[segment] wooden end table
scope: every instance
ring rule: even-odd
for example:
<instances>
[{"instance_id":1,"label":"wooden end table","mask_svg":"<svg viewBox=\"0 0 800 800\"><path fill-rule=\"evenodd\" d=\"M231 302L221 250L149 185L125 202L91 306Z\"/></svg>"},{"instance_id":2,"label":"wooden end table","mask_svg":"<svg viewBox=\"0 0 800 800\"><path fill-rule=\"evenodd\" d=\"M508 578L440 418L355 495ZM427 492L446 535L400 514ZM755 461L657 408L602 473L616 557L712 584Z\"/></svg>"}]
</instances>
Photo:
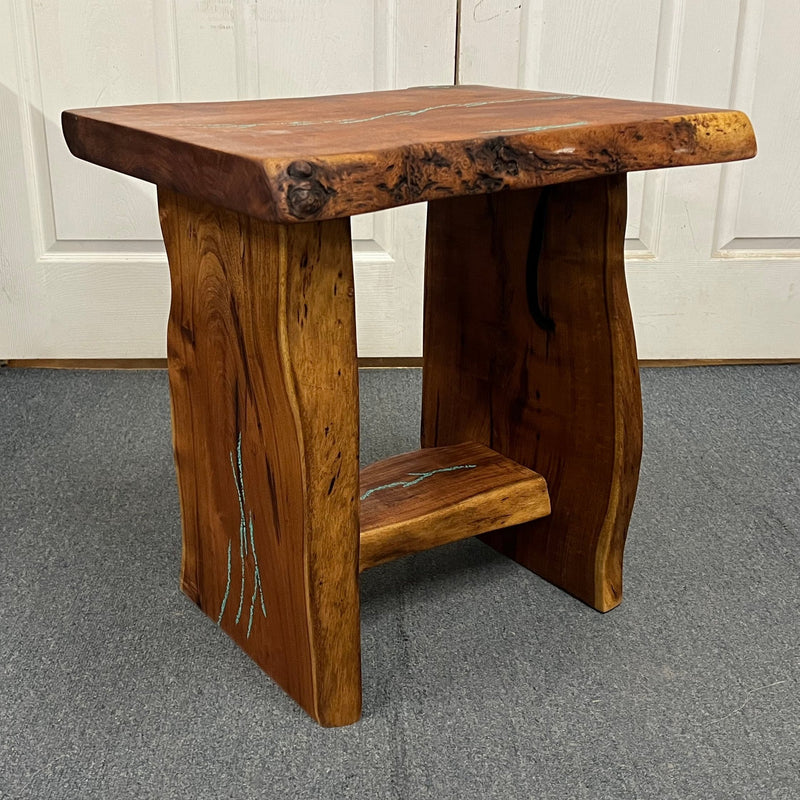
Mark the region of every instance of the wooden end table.
<instances>
[{"instance_id":1,"label":"wooden end table","mask_svg":"<svg viewBox=\"0 0 800 800\"><path fill-rule=\"evenodd\" d=\"M462 85L300 99L113 107L63 112L64 136L76 157L158 184L160 217L173 282L168 347L174 446L183 522L182 590L322 725L352 724L361 714L358 571L405 554L474 535L600 611L609 610L621 600L623 547L635 495L641 452L642 414L636 352L625 280L623 255L627 171L744 159L755 155L755 138L746 115L731 111ZM358 394L350 215L429 200L425 284L422 449L359 470Z\"/></svg>"}]
</instances>

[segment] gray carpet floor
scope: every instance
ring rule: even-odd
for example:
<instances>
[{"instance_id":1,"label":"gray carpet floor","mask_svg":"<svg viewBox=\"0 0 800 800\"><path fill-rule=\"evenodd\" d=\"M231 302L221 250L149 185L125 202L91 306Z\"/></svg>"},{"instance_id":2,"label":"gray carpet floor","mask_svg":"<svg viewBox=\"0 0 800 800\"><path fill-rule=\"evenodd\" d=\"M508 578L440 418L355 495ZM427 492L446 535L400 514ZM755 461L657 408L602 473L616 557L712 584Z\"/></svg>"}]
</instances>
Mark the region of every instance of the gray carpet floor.
<instances>
[{"instance_id":1,"label":"gray carpet floor","mask_svg":"<svg viewBox=\"0 0 800 800\"><path fill-rule=\"evenodd\" d=\"M473 539L373 569L362 577L364 717L344 729L320 729L178 590L179 511L172 463L166 374L162 372L86 372L0 369L0 798L441 798L681 799L800 798L800 579L800 366L644 370L645 439L641 481L626 552L625 600L619 608L602 616ZM416 447L421 377L416 369L362 372L363 463Z\"/></svg>"}]
</instances>

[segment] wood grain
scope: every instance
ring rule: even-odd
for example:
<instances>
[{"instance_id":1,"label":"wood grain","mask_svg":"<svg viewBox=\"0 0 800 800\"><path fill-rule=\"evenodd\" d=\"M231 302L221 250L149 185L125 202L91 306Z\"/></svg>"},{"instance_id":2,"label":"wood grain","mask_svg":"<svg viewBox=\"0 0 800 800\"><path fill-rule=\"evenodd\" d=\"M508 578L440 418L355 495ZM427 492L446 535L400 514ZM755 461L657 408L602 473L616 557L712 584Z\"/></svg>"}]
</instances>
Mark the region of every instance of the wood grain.
<instances>
[{"instance_id":1,"label":"wood grain","mask_svg":"<svg viewBox=\"0 0 800 800\"><path fill-rule=\"evenodd\" d=\"M159 207L172 278L172 301L168 329L168 354L175 456L183 520L183 560L181 581L184 591L308 712L323 725L345 725L361 715L358 568L358 410L352 265L348 220L290 226L266 223L160 188Z\"/></svg>"},{"instance_id":2,"label":"wood grain","mask_svg":"<svg viewBox=\"0 0 800 800\"><path fill-rule=\"evenodd\" d=\"M422 443L427 448L475 439L542 474L548 485L553 511L548 518L484 537L490 544L597 609L608 610L621 602L623 546L635 495L641 451L642 416L635 345L625 283L623 252L626 205L625 176L611 176L535 190L444 200L429 205L425 295Z\"/></svg>"},{"instance_id":3,"label":"wood grain","mask_svg":"<svg viewBox=\"0 0 800 800\"><path fill-rule=\"evenodd\" d=\"M727 161L754 156L755 140L749 120L742 112L476 86L457 86L295 99L109 107L64 111L61 121L70 150L80 158L267 220L291 222L347 216L425 200L534 187L600 175L655 168Z\"/></svg>"},{"instance_id":4,"label":"wood grain","mask_svg":"<svg viewBox=\"0 0 800 800\"><path fill-rule=\"evenodd\" d=\"M468 442L459 445L425 449L400 455L373 464L361 470L360 551L360 570L366 569L399 557L479 534L540 518L551 512L546 484L542 476L478 443Z\"/></svg>"}]
</instances>

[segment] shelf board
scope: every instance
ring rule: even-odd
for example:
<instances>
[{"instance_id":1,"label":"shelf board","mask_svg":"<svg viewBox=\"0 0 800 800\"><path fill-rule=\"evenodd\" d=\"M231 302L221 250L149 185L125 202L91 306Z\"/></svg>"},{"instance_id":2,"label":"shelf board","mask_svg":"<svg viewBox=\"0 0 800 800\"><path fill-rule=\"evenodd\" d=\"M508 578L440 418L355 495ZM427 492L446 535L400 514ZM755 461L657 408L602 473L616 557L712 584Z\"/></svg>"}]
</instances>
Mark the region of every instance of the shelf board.
<instances>
[{"instance_id":1,"label":"shelf board","mask_svg":"<svg viewBox=\"0 0 800 800\"><path fill-rule=\"evenodd\" d=\"M373 464L361 470L360 543L360 571L399 557L454 541L540 518L551 513L546 483L543 476L474 441L456 445L424 449L396 456Z\"/></svg>"}]
</instances>

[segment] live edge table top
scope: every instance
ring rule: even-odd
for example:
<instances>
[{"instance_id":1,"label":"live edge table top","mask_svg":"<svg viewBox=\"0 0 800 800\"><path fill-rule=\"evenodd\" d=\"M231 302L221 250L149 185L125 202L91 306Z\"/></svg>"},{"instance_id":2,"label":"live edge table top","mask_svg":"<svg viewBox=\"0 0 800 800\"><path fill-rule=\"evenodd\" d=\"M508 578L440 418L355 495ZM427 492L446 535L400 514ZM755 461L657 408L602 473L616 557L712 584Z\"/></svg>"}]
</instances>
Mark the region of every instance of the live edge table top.
<instances>
[{"instance_id":1,"label":"live edge table top","mask_svg":"<svg viewBox=\"0 0 800 800\"><path fill-rule=\"evenodd\" d=\"M125 106L64 111L61 121L70 150L80 158L264 220L296 222L342 217L425 200L546 185L612 173L737 160L755 156L755 138L747 115L736 111L475 86L417 88L359 94L290 99Z\"/></svg>"}]
</instances>

